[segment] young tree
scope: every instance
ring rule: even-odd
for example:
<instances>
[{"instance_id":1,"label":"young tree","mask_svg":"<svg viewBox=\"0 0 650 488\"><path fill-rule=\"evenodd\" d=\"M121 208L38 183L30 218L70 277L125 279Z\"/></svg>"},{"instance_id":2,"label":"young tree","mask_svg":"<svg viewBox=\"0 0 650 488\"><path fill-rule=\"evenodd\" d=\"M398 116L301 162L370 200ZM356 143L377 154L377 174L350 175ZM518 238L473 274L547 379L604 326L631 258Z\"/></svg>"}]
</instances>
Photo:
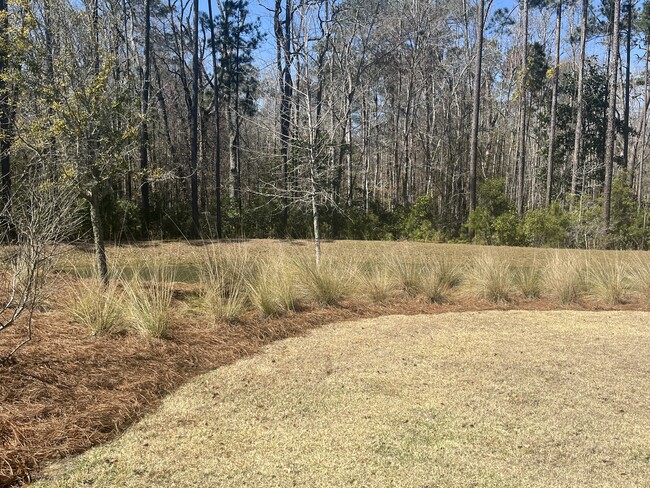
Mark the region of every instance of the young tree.
<instances>
[{"instance_id":1,"label":"young tree","mask_svg":"<svg viewBox=\"0 0 650 488\"><path fill-rule=\"evenodd\" d=\"M220 70L222 86L226 99L226 110L229 132L230 176L228 184L230 199L236 204L241 220L242 212L241 181L241 128L243 112L252 110L250 96L256 87L252 55L262 38L259 28L259 22L249 22L248 0L224 0L220 5L219 31L221 35L220 41L221 47Z\"/></svg>"},{"instance_id":2,"label":"young tree","mask_svg":"<svg viewBox=\"0 0 650 488\"><path fill-rule=\"evenodd\" d=\"M198 200L198 121L199 93L200 62L199 59L199 4L198 0L193 0L192 61L192 90L190 130L191 166L191 200L192 222L192 237L199 237L200 231Z\"/></svg>"}]
</instances>

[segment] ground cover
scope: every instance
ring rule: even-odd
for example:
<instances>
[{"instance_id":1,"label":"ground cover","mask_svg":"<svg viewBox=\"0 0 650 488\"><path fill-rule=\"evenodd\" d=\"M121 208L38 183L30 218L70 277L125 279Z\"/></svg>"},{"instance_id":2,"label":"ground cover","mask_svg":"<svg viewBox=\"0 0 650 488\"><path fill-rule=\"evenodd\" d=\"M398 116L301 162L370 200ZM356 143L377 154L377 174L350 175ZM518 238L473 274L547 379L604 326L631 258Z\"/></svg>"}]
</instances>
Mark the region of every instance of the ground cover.
<instances>
[{"instance_id":1,"label":"ground cover","mask_svg":"<svg viewBox=\"0 0 650 488\"><path fill-rule=\"evenodd\" d=\"M92 450L71 462L50 469L50 478L35 486L62 488L81 486L109 487L274 486L489 486L510 487L587 486L636 487L650 484L650 401L649 314L644 312L492 311L387 317L335 324L298 339L288 339L265 348L263 353L196 378L166 399L158 411L144 419L116 441Z\"/></svg>"},{"instance_id":2,"label":"ground cover","mask_svg":"<svg viewBox=\"0 0 650 488\"><path fill-rule=\"evenodd\" d=\"M275 340L299 335L317 326L342 320L396 314L435 314L487 309L646 310L648 302L648 260L645 253L562 251L525 248L487 248L479 246L373 242L325 242L323 266L314 269L311 244L304 241L283 242L267 240L238 243L150 243L145 246L113 246L108 250L116 282L116 311L124 314L116 328L89 327L97 321L92 312L86 326L80 318L89 311L77 302L91 296L90 304L107 299L107 292L90 295L92 256L83 246L71 249L59 266L49 300L35 318L35 341L19 352L13 364L0 368L0 487L26 481L50 461L74 454L111 439L159 404L162 398L196 375L258 352L262 346ZM134 328L131 297L149 297L146 278L165 275L172 295L169 310L164 310L168 326L162 339L143 334L147 324ZM16 342L19 327L0 335L0 353ZM133 288L133 276L142 276L146 284ZM157 274L161 266L172 274Z\"/></svg>"}]
</instances>

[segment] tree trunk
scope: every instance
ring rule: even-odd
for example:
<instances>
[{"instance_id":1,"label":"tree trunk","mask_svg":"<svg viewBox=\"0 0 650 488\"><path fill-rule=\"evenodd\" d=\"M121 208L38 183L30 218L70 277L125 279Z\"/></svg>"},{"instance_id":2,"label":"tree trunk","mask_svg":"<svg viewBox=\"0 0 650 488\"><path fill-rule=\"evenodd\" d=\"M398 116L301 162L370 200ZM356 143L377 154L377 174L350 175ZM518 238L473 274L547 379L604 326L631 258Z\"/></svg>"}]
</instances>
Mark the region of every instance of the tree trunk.
<instances>
[{"instance_id":1,"label":"tree trunk","mask_svg":"<svg viewBox=\"0 0 650 488\"><path fill-rule=\"evenodd\" d=\"M523 218L525 201L525 176L526 154L526 144L527 98L528 56L528 0L522 0L521 4L522 26L522 45L521 76L520 91L519 95L520 99L520 129L519 150L517 170L517 187L516 198L517 210L520 218Z\"/></svg>"},{"instance_id":2,"label":"tree trunk","mask_svg":"<svg viewBox=\"0 0 650 488\"><path fill-rule=\"evenodd\" d=\"M586 55L586 36L589 4L589 0L583 0L582 10L581 33L581 42L579 68L578 74L577 111L572 164L571 189L571 198L569 204L570 211L574 209L573 208L576 196L579 165L581 159L582 151L583 118L584 108L583 96L584 86L584 71Z\"/></svg>"},{"instance_id":3,"label":"tree trunk","mask_svg":"<svg viewBox=\"0 0 650 488\"><path fill-rule=\"evenodd\" d=\"M621 0L614 0L613 28L611 40L611 53L609 71L609 79L607 121L607 127L605 145L605 173L604 192L603 213L605 230L608 232L610 227L611 209L611 197L615 143L615 122L616 106L617 74L617 66L619 55L620 29L619 24L621 4Z\"/></svg>"},{"instance_id":4,"label":"tree trunk","mask_svg":"<svg viewBox=\"0 0 650 488\"><path fill-rule=\"evenodd\" d=\"M556 13L556 26L555 33L556 37L555 64L553 71L553 76L552 99L549 144L547 167L546 195L545 206L550 206L552 198L552 191L554 163L556 139L557 113L558 92L559 82L560 57L561 37L562 1L563 0L557 0Z\"/></svg>"},{"instance_id":5,"label":"tree trunk","mask_svg":"<svg viewBox=\"0 0 650 488\"><path fill-rule=\"evenodd\" d=\"M9 93L5 76L7 53L0 49L0 148L1 194L2 198L1 207L5 208L9 206L11 197L10 152L11 140L11 110L9 100ZM0 24L0 45L4 44L4 39L8 34L8 27L7 0L0 0L0 16L2 16L2 21Z\"/></svg>"},{"instance_id":6,"label":"tree trunk","mask_svg":"<svg viewBox=\"0 0 650 488\"><path fill-rule=\"evenodd\" d=\"M281 95L280 110L280 145L281 167L282 209L282 231L286 236L288 232L288 194L289 190L288 179L288 160L291 124L292 110L293 84L291 73L291 37L292 15L292 0L286 0L285 4L284 31L280 17L282 8L280 0L276 0L275 5L274 19L277 53L277 65Z\"/></svg>"},{"instance_id":7,"label":"tree trunk","mask_svg":"<svg viewBox=\"0 0 650 488\"><path fill-rule=\"evenodd\" d=\"M470 192L469 205L469 213L473 212L476 208L477 204L477 173L478 151L479 120L480 112L481 82L483 49L484 27L485 16L484 9L485 0L478 0L477 25L477 35L475 56L473 102L470 153L469 188ZM470 228L468 238L473 239L474 230Z\"/></svg>"},{"instance_id":8,"label":"tree trunk","mask_svg":"<svg viewBox=\"0 0 650 488\"><path fill-rule=\"evenodd\" d=\"M211 41L210 45L214 80L213 101L215 116L215 144L214 155L215 177L215 202L216 208L215 213L216 237L219 239L223 238L222 221L221 186L221 138L220 119L221 115L220 104L220 78L218 74L216 34L215 29L212 5L212 0L208 0L208 10L210 26Z\"/></svg>"},{"instance_id":9,"label":"tree trunk","mask_svg":"<svg viewBox=\"0 0 650 488\"><path fill-rule=\"evenodd\" d=\"M148 117L150 89L151 57L150 39L151 27L151 0L145 0L145 13L144 44L144 68L141 99L141 114L142 118L141 127L140 154L140 166L142 173L141 187L142 205L142 209L145 225L149 211L149 183L147 174L148 170L148 151L149 137L147 117Z\"/></svg>"},{"instance_id":10,"label":"tree trunk","mask_svg":"<svg viewBox=\"0 0 650 488\"><path fill-rule=\"evenodd\" d=\"M632 21L633 11L632 0L628 0L627 4L628 10L627 14L626 37L626 63L625 86L624 114L623 131L623 163L626 167L628 183L632 187L634 178L634 166L633 161L629 159L629 135L630 129L629 125L630 107L630 86L631 64L631 49L632 27Z\"/></svg>"},{"instance_id":11,"label":"tree trunk","mask_svg":"<svg viewBox=\"0 0 650 488\"><path fill-rule=\"evenodd\" d=\"M104 285L108 285L109 279L106 253L104 237L104 227L100 210L101 198L100 186L96 185L91 189L90 200L90 213L95 249L96 261L99 281Z\"/></svg>"},{"instance_id":12,"label":"tree trunk","mask_svg":"<svg viewBox=\"0 0 650 488\"><path fill-rule=\"evenodd\" d=\"M193 34L192 63L193 67L192 74L192 94L191 117L191 139L190 143L191 147L191 201L192 223L192 237L199 237L200 232L198 200L198 176L197 172L198 162L198 115L199 93L199 52L198 48L199 44L198 40L199 36L199 4L198 0L194 0L193 5Z\"/></svg>"}]
</instances>

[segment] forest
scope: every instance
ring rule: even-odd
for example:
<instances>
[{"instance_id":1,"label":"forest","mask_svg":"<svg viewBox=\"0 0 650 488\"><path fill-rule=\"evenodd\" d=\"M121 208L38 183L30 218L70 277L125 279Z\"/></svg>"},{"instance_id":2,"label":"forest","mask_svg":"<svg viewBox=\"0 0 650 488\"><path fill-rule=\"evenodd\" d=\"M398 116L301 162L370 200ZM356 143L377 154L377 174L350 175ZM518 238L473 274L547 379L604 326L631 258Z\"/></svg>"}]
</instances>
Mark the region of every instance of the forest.
<instances>
[{"instance_id":1,"label":"forest","mask_svg":"<svg viewBox=\"0 0 650 488\"><path fill-rule=\"evenodd\" d=\"M261 238L404 239L583 248L644 249L648 247L648 50L650 42L650 3L633 0L457 0L260 0L139 0L0 0L0 155L4 213L26 201L56 201L56 213L80 213L71 234L94 239L99 250L108 242L168 238Z\"/></svg>"}]
</instances>

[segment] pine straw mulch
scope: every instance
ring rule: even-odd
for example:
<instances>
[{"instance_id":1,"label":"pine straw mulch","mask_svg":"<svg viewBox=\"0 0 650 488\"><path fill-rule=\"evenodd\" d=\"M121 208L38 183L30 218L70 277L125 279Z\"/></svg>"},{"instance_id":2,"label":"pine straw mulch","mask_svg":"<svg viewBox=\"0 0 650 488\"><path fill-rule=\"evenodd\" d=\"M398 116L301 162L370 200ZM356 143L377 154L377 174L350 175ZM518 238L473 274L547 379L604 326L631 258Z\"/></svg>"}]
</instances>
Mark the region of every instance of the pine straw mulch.
<instances>
[{"instance_id":1,"label":"pine straw mulch","mask_svg":"<svg viewBox=\"0 0 650 488\"><path fill-rule=\"evenodd\" d=\"M34 341L19 352L14 363L0 368L0 487L18 486L29 482L36 471L48 462L78 453L115 437L127 427L157 406L163 397L194 376L256 353L265 345L277 340L302 334L311 329L332 322L397 314L432 314L455 311L508 309L548 310L562 308L553 303L542 301L510 303L501 305L482 302L437 305L397 297L388 304L381 305L349 301L335 307L311 308L273 319L261 319L251 313L238 324L207 324L205 320L187 313L181 314L183 306L178 302L174 328L170 339L158 340L131 334L111 337L92 337L62 310L37 314L34 319ZM0 353L4 353L17 340L20 329L0 334ZM604 309L600 304L584 302L566 309ZM639 310L638 306L631 304L616 309Z\"/></svg>"}]
</instances>

